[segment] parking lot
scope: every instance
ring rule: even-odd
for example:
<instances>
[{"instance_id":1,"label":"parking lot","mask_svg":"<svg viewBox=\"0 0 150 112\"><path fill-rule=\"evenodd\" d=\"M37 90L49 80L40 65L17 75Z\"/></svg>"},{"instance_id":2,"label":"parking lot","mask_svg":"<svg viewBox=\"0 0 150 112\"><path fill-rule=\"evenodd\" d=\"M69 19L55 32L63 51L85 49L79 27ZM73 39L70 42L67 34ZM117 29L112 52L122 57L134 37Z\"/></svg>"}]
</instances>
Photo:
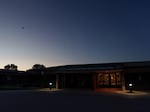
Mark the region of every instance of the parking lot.
<instances>
[{"instance_id":1,"label":"parking lot","mask_svg":"<svg viewBox=\"0 0 150 112\"><path fill-rule=\"evenodd\" d=\"M50 91L48 90L13 90L11 91L0 91L0 111L3 112L63 112L108 112L112 111L119 112L141 112L150 110L149 106L150 102L150 96L148 95L144 95L134 96L117 93L112 93L108 94L90 91L69 90Z\"/></svg>"}]
</instances>

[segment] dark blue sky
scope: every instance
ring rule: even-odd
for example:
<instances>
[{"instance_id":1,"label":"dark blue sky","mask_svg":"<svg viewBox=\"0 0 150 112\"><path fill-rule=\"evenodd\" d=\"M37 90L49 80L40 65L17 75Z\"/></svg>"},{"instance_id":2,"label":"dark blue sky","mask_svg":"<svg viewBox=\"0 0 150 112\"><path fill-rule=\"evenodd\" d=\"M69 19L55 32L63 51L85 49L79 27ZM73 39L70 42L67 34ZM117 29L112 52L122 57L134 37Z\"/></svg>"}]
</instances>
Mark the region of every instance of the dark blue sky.
<instances>
[{"instance_id":1,"label":"dark blue sky","mask_svg":"<svg viewBox=\"0 0 150 112\"><path fill-rule=\"evenodd\" d=\"M5 64L13 63L19 66L19 69L23 70L31 68L32 65L37 63L42 64L46 66L50 66L72 64L101 63L108 62L140 61L150 60L150 53L149 51L150 47L149 42L150 44L150 2L142 0L141 1L135 0L136 1L130 0L0 0L0 49L1 53L0 58L1 61L0 65L1 69Z\"/></svg>"}]
</instances>

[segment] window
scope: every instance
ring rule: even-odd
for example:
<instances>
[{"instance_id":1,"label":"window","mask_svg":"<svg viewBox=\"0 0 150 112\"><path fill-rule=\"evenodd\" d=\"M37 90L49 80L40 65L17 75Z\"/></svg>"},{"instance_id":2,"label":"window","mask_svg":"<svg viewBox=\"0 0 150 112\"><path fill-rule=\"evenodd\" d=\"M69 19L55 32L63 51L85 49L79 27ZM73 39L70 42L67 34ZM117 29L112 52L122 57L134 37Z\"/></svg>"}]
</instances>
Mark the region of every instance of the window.
<instances>
[{"instance_id":1,"label":"window","mask_svg":"<svg viewBox=\"0 0 150 112\"><path fill-rule=\"evenodd\" d=\"M109 87L113 86L115 87L116 86L120 86L121 84L121 78L120 73L116 72L118 73L101 73L97 75L97 85L98 87L102 86L100 87L105 86L111 86Z\"/></svg>"}]
</instances>

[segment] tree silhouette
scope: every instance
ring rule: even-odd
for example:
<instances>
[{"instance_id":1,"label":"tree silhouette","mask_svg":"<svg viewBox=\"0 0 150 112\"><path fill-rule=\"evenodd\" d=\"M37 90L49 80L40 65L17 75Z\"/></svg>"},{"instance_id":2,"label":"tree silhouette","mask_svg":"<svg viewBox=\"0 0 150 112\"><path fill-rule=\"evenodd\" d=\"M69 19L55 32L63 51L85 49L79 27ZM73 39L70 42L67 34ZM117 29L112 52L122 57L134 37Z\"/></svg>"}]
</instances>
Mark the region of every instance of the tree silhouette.
<instances>
[{"instance_id":1,"label":"tree silhouette","mask_svg":"<svg viewBox=\"0 0 150 112\"><path fill-rule=\"evenodd\" d=\"M36 74L40 74L42 76L41 81L41 86L44 87L45 86L46 78L45 72L44 72L46 68L44 65L38 64L36 64L32 66L32 70L36 70L34 71Z\"/></svg>"},{"instance_id":2,"label":"tree silhouette","mask_svg":"<svg viewBox=\"0 0 150 112\"><path fill-rule=\"evenodd\" d=\"M18 67L14 64L9 64L5 66L4 65L4 69L9 70L17 70Z\"/></svg>"},{"instance_id":3,"label":"tree silhouette","mask_svg":"<svg viewBox=\"0 0 150 112\"><path fill-rule=\"evenodd\" d=\"M10 70L10 65L9 64L3 67L5 68L3 69Z\"/></svg>"},{"instance_id":4,"label":"tree silhouette","mask_svg":"<svg viewBox=\"0 0 150 112\"><path fill-rule=\"evenodd\" d=\"M37 70L44 70L46 67L44 65L38 64L34 64L36 65L33 65L32 69Z\"/></svg>"}]
</instances>

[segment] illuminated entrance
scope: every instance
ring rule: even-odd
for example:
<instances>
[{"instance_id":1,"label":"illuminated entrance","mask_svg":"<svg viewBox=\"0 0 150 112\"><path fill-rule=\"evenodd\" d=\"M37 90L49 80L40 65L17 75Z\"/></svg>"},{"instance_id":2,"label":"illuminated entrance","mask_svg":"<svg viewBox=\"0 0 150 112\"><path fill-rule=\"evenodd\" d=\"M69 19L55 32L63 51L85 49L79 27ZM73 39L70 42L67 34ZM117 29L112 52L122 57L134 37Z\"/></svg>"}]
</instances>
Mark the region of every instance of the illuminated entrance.
<instances>
[{"instance_id":1,"label":"illuminated entrance","mask_svg":"<svg viewBox=\"0 0 150 112\"><path fill-rule=\"evenodd\" d=\"M97 87L121 87L121 77L120 73L116 72L118 73L99 73L97 76Z\"/></svg>"}]
</instances>

